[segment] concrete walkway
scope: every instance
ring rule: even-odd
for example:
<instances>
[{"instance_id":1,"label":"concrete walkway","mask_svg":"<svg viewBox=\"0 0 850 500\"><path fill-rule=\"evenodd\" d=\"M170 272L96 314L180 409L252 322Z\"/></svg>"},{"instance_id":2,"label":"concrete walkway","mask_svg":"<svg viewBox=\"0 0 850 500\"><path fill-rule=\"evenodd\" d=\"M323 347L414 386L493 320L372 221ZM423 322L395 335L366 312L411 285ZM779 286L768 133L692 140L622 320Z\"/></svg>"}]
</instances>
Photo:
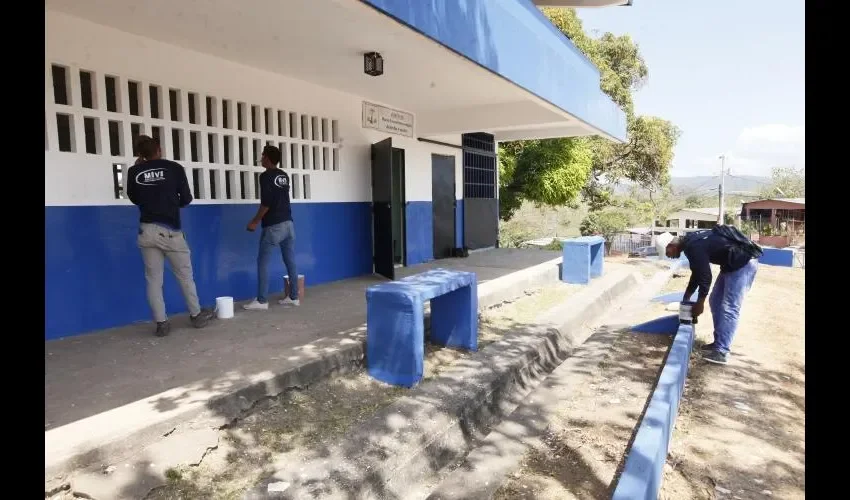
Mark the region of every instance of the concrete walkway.
<instances>
[{"instance_id":1,"label":"concrete walkway","mask_svg":"<svg viewBox=\"0 0 850 500\"><path fill-rule=\"evenodd\" d=\"M278 307L275 296L269 311L243 311L238 305L235 319L215 322L203 330L191 329L185 316L172 318L173 330L170 337L154 338L150 322L45 343L45 431L59 427L178 387L194 384L202 389L214 391L223 379L236 381L250 374L274 370L291 359L292 349L326 337L355 336L364 330L365 316L364 288L379 281L374 277L363 277L309 288L299 308ZM496 249L472 254L467 259L448 259L402 269L397 274L401 277L437 267L475 271L481 284L559 257L558 251ZM175 399L159 399L152 403L157 411L169 412L188 398L200 398L199 394L183 393Z\"/></svg>"}]
</instances>

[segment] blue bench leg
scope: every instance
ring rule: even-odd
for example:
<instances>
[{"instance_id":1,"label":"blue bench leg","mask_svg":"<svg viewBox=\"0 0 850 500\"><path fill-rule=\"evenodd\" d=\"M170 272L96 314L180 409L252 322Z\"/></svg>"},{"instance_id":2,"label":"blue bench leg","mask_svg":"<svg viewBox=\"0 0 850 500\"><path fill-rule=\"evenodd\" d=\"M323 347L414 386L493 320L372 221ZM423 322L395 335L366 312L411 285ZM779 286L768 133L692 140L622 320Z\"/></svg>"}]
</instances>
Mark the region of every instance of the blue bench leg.
<instances>
[{"instance_id":1,"label":"blue bench leg","mask_svg":"<svg viewBox=\"0 0 850 500\"><path fill-rule=\"evenodd\" d=\"M604 242L599 244L590 246L590 277L593 278L600 277L603 273L603 267L605 250L605 246Z\"/></svg>"},{"instance_id":2,"label":"blue bench leg","mask_svg":"<svg viewBox=\"0 0 850 500\"><path fill-rule=\"evenodd\" d=\"M470 285L459 289L431 300L431 341L435 344L463 348L477 352L478 328L478 305L477 282L473 281Z\"/></svg>"},{"instance_id":3,"label":"blue bench leg","mask_svg":"<svg viewBox=\"0 0 850 500\"><path fill-rule=\"evenodd\" d=\"M578 284L586 284L590 282L591 273L590 250L588 245L564 245L563 249L562 268L562 281L567 283Z\"/></svg>"},{"instance_id":4,"label":"blue bench leg","mask_svg":"<svg viewBox=\"0 0 850 500\"><path fill-rule=\"evenodd\" d=\"M376 379L389 384L406 387L412 387L422 380L424 364L424 304L417 298L405 297L401 300L395 295L379 300L367 300L367 330L366 361L368 374Z\"/></svg>"}]
</instances>

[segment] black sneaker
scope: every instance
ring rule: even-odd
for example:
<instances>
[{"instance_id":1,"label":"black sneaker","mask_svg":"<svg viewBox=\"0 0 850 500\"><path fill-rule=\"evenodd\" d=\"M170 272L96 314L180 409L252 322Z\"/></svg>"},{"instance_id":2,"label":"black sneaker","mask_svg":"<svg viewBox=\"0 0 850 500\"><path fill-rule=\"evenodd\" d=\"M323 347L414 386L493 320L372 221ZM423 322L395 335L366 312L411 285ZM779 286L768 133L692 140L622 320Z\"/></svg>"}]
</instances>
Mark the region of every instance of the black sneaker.
<instances>
[{"instance_id":1,"label":"black sneaker","mask_svg":"<svg viewBox=\"0 0 850 500\"><path fill-rule=\"evenodd\" d=\"M715 364L726 365L728 362L728 354L717 351L708 351L703 354L702 357L704 361Z\"/></svg>"},{"instance_id":2,"label":"black sneaker","mask_svg":"<svg viewBox=\"0 0 850 500\"><path fill-rule=\"evenodd\" d=\"M193 326L198 329L203 328L208 325L209 321L214 317L214 312L209 310L203 310L202 308L201 312L194 316L190 316L190 321Z\"/></svg>"},{"instance_id":3,"label":"black sneaker","mask_svg":"<svg viewBox=\"0 0 850 500\"><path fill-rule=\"evenodd\" d=\"M165 337L170 334L171 326L169 321L165 321L163 322L157 322L156 327L155 336L160 337Z\"/></svg>"},{"instance_id":4,"label":"black sneaker","mask_svg":"<svg viewBox=\"0 0 850 500\"><path fill-rule=\"evenodd\" d=\"M716 346L715 342L711 342L713 343L706 344L700 347L700 351L704 352L716 350ZM730 353L728 354L731 354L731 350Z\"/></svg>"}]
</instances>

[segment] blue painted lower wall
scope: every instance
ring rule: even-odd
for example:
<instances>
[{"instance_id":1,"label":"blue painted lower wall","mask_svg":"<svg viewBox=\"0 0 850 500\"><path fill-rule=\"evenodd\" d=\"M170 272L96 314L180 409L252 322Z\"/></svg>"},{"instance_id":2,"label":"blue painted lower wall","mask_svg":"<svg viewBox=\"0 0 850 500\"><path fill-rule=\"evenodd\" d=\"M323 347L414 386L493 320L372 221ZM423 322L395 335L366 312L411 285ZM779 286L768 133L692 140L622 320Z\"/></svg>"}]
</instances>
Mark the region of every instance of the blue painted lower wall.
<instances>
[{"instance_id":1,"label":"blue painted lower wall","mask_svg":"<svg viewBox=\"0 0 850 500\"><path fill-rule=\"evenodd\" d=\"M433 210L431 201L412 201L406 203L406 262L407 266L433 261Z\"/></svg>"},{"instance_id":2,"label":"blue painted lower wall","mask_svg":"<svg viewBox=\"0 0 850 500\"><path fill-rule=\"evenodd\" d=\"M133 206L57 206L45 208L45 339L54 339L151 319L146 299L142 260L136 242L139 210ZM183 225L191 249L196 284L202 305L212 307L216 296L232 296L238 301L256 296L256 260L259 232L249 233L244 229L257 210L257 205L226 204L222 205L193 205L182 211ZM369 203L293 203L298 271L312 285L372 273L371 238L371 216ZM429 225L408 232L412 257L421 262L431 249L430 202L426 208L417 206L408 210L410 222ZM172 275L167 271L164 290L167 309L170 314L186 312L186 307L178 286ZM272 262L270 290L282 290L284 269L281 259ZM422 220L422 213L428 213L427 222Z\"/></svg>"}]
</instances>

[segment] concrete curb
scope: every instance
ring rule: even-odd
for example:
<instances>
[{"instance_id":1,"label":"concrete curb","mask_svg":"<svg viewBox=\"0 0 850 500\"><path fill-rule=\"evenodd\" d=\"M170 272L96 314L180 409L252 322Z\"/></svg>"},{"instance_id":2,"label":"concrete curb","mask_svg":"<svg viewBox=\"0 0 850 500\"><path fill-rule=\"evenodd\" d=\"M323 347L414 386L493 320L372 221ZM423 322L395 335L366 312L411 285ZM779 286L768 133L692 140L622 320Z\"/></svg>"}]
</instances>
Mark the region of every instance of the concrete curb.
<instances>
[{"instance_id":1,"label":"concrete curb","mask_svg":"<svg viewBox=\"0 0 850 500\"><path fill-rule=\"evenodd\" d=\"M220 428L242 415L260 400L277 395L288 389L308 386L325 378L350 372L362 366L365 349L365 324L335 335L323 338L302 346L295 347L280 355L283 360L278 369L245 376L225 376L216 380L179 387L45 432L45 483L55 483L75 470L123 461L151 443L161 439L182 426ZM555 259L482 283L478 288L480 310L520 297L526 290L558 281L560 258ZM184 401L168 411L154 410L159 401Z\"/></svg>"},{"instance_id":2,"label":"concrete curb","mask_svg":"<svg viewBox=\"0 0 850 500\"><path fill-rule=\"evenodd\" d=\"M575 369L590 359L604 355L621 334L615 330L605 330L594 334L540 384L519 408L494 429L480 445L468 455L461 466L446 477L430 495L427 500L443 500L457 498L472 500L489 500L502 485L509 474L517 469L529 449L539 446L552 418L560 410L559 401L576 387ZM667 270L661 270L645 282L630 296L624 299L625 303L618 312L618 316L628 315L639 311L669 280L678 266L673 266Z\"/></svg>"},{"instance_id":3,"label":"concrete curb","mask_svg":"<svg viewBox=\"0 0 850 500\"><path fill-rule=\"evenodd\" d=\"M404 498L428 495L426 483L437 480L441 470L466 454L507 414L513 411L532 388L567 357L572 348L586 339L573 336L581 325L593 320L641 281L636 273L613 273L593 282L597 286L583 290L566 302L545 313L538 321L542 326L508 334L501 340L457 363L435 379L421 385L353 431L346 440L314 458L286 466L245 495L245 499L287 498L291 499L312 498ZM285 493L272 496L267 492L268 484L282 481L290 484Z\"/></svg>"},{"instance_id":4,"label":"concrete curb","mask_svg":"<svg viewBox=\"0 0 850 500\"><path fill-rule=\"evenodd\" d=\"M679 406L688 372L689 362L695 336L694 325L680 325L664 364L658 382L631 446L628 452L624 468L613 494L612 500L657 500L663 478L663 472Z\"/></svg>"}]
</instances>

